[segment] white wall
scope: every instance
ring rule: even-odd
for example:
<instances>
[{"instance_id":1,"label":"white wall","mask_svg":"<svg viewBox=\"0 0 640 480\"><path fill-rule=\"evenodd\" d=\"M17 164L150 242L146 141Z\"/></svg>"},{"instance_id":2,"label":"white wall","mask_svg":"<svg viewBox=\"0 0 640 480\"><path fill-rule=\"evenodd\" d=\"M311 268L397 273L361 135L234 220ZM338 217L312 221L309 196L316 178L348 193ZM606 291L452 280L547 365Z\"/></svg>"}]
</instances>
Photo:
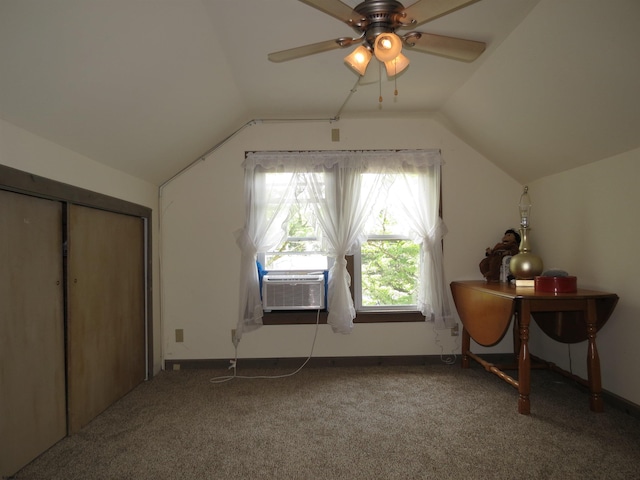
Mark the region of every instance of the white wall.
<instances>
[{"instance_id":1,"label":"white wall","mask_svg":"<svg viewBox=\"0 0 640 480\"><path fill-rule=\"evenodd\" d=\"M449 232L444 241L446 281L481 278L477 267L486 246L494 245L506 228L518 224L516 204L522 187L431 118L408 119L343 119L337 122L266 123L247 127L208 157L166 185L161 194L162 219L157 218L157 187L112 169L0 120L0 164L153 208L154 227L162 226L162 236L154 230L154 370L160 369L162 353L166 359L225 359L234 355L229 333L237 322L239 252L232 233L244 223L242 160L246 150L441 148L446 163L443 169L443 213ZM616 292L621 298L612 318L599 333L597 341L601 359L603 388L640 405L640 362L636 360L634 340L640 336L640 300L635 279L640 262L640 253L634 247L640 228L634 202L638 200L637 180L640 176L640 149L530 183L533 204L531 241L534 251L542 256L546 267L561 267L578 277L578 286ZM321 326L314 356L397 355L426 355L459 352L459 338L450 337L448 330L436 334L427 323L400 324L357 324L352 335L333 334L327 326ZM244 336L238 352L241 358L307 356L313 336L313 326L268 326ZM533 327L531 338L532 352L586 378L586 343L568 346L551 341ZM503 342L485 352L510 352L509 334ZM184 328L185 343L174 343L174 330ZM330 141L332 128L340 128L340 142ZM162 254L162 283L157 257Z\"/></svg>"},{"instance_id":2,"label":"white wall","mask_svg":"<svg viewBox=\"0 0 640 480\"><path fill-rule=\"evenodd\" d=\"M166 185L161 191L162 295L164 359L227 359L234 354L229 332L237 323L240 254L232 233L244 224L243 178L244 151L259 150L367 149L440 148L446 163L443 169L443 216L450 233L444 238L446 281L461 279L482 279L478 267L486 247L495 244L507 228L518 224L517 207L521 186L433 120L422 118L407 119L343 119L338 122L306 122L264 123L247 127L205 159ZM420 355L435 355L460 351L459 338L451 337L448 329L435 334L430 324L421 323L357 324L350 335L333 334L327 325L320 326L314 356ZM303 357L309 354L315 326L267 326L243 336L238 353L240 358ZM184 329L184 343L175 343L175 329ZM512 351L508 340L495 347L494 351ZM331 131L340 128L340 142L331 142Z\"/></svg>"},{"instance_id":3,"label":"white wall","mask_svg":"<svg viewBox=\"0 0 640 480\"><path fill-rule=\"evenodd\" d=\"M153 210L152 227L154 260L153 264L154 274L153 281L156 286L159 282L158 243L158 220L157 215L158 187L98 163L92 160L28 132L0 119L0 164L64 183L145 206ZM154 325L154 372L159 371L161 366L160 320L158 295L155 294L153 309Z\"/></svg>"},{"instance_id":4,"label":"white wall","mask_svg":"<svg viewBox=\"0 0 640 480\"><path fill-rule=\"evenodd\" d=\"M597 335L597 345L601 361L603 388L640 406L640 362L637 355L637 340L640 336L640 293L636 277L640 266L640 252L635 244L640 234L640 223L636 204L640 199L638 184L640 177L640 148L596 163L536 181L529 186L532 199L532 239L535 251L542 257L546 268L561 268L576 276L579 287L616 293L620 298L613 315ZM571 369L582 378L586 378L586 342L569 346L554 342L532 330L531 339L532 352L556 363L564 369Z\"/></svg>"}]
</instances>

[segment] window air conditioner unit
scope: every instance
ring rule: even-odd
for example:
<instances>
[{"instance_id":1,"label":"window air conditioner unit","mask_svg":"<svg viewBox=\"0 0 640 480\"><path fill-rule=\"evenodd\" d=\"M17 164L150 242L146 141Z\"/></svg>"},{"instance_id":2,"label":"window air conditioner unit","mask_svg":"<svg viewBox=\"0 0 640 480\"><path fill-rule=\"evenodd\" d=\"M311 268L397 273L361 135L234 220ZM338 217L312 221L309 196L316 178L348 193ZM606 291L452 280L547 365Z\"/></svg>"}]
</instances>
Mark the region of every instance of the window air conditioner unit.
<instances>
[{"instance_id":1,"label":"window air conditioner unit","mask_svg":"<svg viewBox=\"0 0 640 480\"><path fill-rule=\"evenodd\" d=\"M320 310L325 308L325 276L322 274L292 274L288 275L278 274L265 274L263 278L262 288L263 306L264 311L279 310Z\"/></svg>"}]
</instances>

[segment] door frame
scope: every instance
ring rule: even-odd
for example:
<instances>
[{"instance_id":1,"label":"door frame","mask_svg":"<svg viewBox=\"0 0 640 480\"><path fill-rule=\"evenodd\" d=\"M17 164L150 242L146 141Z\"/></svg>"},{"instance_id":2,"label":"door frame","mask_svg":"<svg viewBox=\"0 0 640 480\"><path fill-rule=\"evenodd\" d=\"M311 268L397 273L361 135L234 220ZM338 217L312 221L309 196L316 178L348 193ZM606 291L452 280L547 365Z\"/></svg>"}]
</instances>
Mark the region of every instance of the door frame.
<instances>
[{"instance_id":1,"label":"door frame","mask_svg":"<svg viewBox=\"0 0 640 480\"><path fill-rule=\"evenodd\" d=\"M36 175L0 164L0 189L51 200L59 201L64 203L64 209L68 211L69 205L74 204L142 218L145 230L144 234L145 244L145 297L146 365L146 378L150 380L153 376L154 355L153 357L152 260L152 209L144 206Z\"/></svg>"}]
</instances>

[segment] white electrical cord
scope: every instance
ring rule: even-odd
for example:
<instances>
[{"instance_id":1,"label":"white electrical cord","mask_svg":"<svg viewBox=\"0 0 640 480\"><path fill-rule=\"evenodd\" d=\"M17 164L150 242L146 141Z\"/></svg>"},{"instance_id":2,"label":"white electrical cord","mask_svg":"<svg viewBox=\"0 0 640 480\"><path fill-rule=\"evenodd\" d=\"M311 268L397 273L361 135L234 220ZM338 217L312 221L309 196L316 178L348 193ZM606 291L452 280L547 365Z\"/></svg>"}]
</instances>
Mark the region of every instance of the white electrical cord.
<instances>
[{"instance_id":1,"label":"white electrical cord","mask_svg":"<svg viewBox=\"0 0 640 480\"><path fill-rule=\"evenodd\" d=\"M454 349L451 354L444 354L444 347L440 341L439 336L439 331L434 326L433 330L435 334L435 344L440 347L440 358L443 363L448 365L452 365L456 363L457 356ZM459 337L456 337L455 346L457 349L459 341Z\"/></svg>"},{"instance_id":2,"label":"white electrical cord","mask_svg":"<svg viewBox=\"0 0 640 480\"><path fill-rule=\"evenodd\" d=\"M209 380L213 384L222 383L238 378L239 379L274 379L290 377L300 372L306 365L312 357L316 341L319 328L319 324L320 310L318 310L317 315L314 335L309 355L302 365L294 371L286 374L270 376L266 375L246 376L237 374L237 367L238 357L237 359L238 347L236 343L235 348L235 352L234 359L230 361L231 365L227 368L233 370L233 374L231 375L215 377Z\"/></svg>"}]
</instances>

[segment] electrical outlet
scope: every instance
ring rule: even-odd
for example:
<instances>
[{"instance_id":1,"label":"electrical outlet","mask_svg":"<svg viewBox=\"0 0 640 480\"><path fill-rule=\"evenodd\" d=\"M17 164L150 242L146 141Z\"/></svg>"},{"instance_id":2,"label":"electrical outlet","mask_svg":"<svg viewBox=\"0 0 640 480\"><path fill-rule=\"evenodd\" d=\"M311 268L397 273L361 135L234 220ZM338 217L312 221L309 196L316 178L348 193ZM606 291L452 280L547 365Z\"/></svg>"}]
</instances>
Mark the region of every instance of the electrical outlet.
<instances>
[{"instance_id":1,"label":"electrical outlet","mask_svg":"<svg viewBox=\"0 0 640 480\"><path fill-rule=\"evenodd\" d=\"M451 336L458 336L459 334L459 325L457 324L449 330L451 330Z\"/></svg>"},{"instance_id":2,"label":"electrical outlet","mask_svg":"<svg viewBox=\"0 0 640 480\"><path fill-rule=\"evenodd\" d=\"M175 332L175 342L178 343L184 342L184 330L182 329L176 329Z\"/></svg>"}]
</instances>

